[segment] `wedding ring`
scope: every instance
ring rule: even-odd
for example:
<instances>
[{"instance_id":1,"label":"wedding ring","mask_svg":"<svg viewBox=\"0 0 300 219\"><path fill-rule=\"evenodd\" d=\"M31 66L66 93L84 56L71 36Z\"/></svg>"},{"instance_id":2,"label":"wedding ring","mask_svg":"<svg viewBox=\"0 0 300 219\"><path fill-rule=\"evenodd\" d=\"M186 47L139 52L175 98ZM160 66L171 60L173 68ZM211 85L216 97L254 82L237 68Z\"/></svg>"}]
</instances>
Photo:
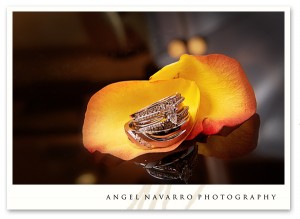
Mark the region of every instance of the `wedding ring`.
<instances>
[{"instance_id":1,"label":"wedding ring","mask_svg":"<svg viewBox=\"0 0 300 219\"><path fill-rule=\"evenodd\" d=\"M130 140L136 145L141 148L146 149L151 149L156 148L167 147L183 139L185 135L190 118L189 111L188 113L189 107L187 106L183 106L184 97L182 97L180 93L176 93L176 94L166 97L155 102L130 115L131 120L127 122L124 126L125 132Z\"/></svg>"}]
</instances>

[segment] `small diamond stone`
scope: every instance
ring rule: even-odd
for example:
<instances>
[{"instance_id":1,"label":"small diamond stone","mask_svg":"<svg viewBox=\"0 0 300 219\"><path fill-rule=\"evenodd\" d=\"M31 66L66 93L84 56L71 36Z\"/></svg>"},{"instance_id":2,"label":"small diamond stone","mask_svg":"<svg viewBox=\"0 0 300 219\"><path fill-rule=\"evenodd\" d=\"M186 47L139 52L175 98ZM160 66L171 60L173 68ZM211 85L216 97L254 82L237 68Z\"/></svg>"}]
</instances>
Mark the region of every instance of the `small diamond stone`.
<instances>
[{"instance_id":1,"label":"small diamond stone","mask_svg":"<svg viewBox=\"0 0 300 219\"><path fill-rule=\"evenodd\" d=\"M177 123L177 118L176 107L173 105L169 105L167 109L167 119L172 122L172 123L176 125Z\"/></svg>"},{"instance_id":2,"label":"small diamond stone","mask_svg":"<svg viewBox=\"0 0 300 219\"><path fill-rule=\"evenodd\" d=\"M177 114L175 113L171 113L173 114L169 114L167 118L169 118L167 119L173 123L173 124L177 124Z\"/></svg>"}]
</instances>

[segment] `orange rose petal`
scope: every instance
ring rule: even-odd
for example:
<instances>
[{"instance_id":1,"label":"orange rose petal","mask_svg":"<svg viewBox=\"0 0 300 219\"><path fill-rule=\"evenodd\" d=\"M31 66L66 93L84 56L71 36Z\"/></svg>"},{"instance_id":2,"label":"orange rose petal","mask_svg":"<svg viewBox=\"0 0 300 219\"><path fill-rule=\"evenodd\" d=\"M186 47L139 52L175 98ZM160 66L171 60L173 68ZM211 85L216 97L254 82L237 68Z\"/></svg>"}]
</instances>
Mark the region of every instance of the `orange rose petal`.
<instances>
[{"instance_id":1,"label":"orange rose petal","mask_svg":"<svg viewBox=\"0 0 300 219\"><path fill-rule=\"evenodd\" d=\"M185 151L190 147L195 145L195 141L184 141L178 147L171 151L160 153L150 153L144 154L133 159L132 161L138 163L151 163L155 162L157 163L161 160L165 158L170 155L172 155L179 152Z\"/></svg>"},{"instance_id":2,"label":"orange rose petal","mask_svg":"<svg viewBox=\"0 0 300 219\"><path fill-rule=\"evenodd\" d=\"M200 108L197 117L195 126L188 139L192 139L202 132L205 134L214 134L220 131L223 126L234 126L239 124L251 117L256 111L256 103L254 91L247 78L240 64L235 59L219 54L211 54L213 55L201 56L183 55L178 62L166 66L159 71L150 78L151 81L179 78L183 78L195 81L200 89L201 99Z\"/></svg>"},{"instance_id":3,"label":"orange rose petal","mask_svg":"<svg viewBox=\"0 0 300 219\"><path fill-rule=\"evenodd\" d=\"M260 122L259 115L255 114L238 127L225 136L219 135L212 135L208 136L206 143L197 142L198 148L198 153L207 156L211 156L223 159L228 159L237 158L245 155L249 153L255 149L257 145Z\"/></svg>"},{"instance_id":4,"label":"orange rose petal","mask_svg":"<svg viewBox=\"0 0 300 219\"><path fill-rule=\"evenodd\" d=\"M189 106L190 120L190 125L188 126L187 135L192 130L199 105L200 97L199 90L195 82L183 79L178 79L174 80L158 81L153 82L147 81L127 81L111 84L98 91L89 101L85 117L83 128L83 142L85 146L89 151L93 152L97 150L103 153L109 153L124 160L129 160L146 153L161 152L165 152L173 150L180 145L182 141L168 147L149 150L139 148L130 141L124 130L124 124L130 120L130 115L135 112L167 96L173 95L177 92L186 98L182 104Z\"/></svg>"}]
</instances>

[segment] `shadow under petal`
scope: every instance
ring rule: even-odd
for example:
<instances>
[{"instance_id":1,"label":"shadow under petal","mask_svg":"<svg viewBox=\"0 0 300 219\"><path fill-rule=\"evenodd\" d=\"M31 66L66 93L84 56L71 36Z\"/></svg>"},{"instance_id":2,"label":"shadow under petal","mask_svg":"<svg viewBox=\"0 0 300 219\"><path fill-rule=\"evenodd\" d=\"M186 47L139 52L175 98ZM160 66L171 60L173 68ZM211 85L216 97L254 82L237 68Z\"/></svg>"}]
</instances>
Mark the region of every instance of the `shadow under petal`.
<instances>
[{"instance_id":1,"label":"shadow under petal","mask_svg":"<svg viewBox=\"0 0 300 219\"><path fill-rule=\"evenodd\" d=\"M207 136L206 142L201 141L204 139L196 139L196 144L198 147L198 153L205 156L210 156L223 159L231 159L240 157L246 155L252 151L257 147L260 123L260 118L258 114L254 114L253 116L240 125L235 127L224 127L218 134L214 135Z\"/></svg>"}]
</instances>

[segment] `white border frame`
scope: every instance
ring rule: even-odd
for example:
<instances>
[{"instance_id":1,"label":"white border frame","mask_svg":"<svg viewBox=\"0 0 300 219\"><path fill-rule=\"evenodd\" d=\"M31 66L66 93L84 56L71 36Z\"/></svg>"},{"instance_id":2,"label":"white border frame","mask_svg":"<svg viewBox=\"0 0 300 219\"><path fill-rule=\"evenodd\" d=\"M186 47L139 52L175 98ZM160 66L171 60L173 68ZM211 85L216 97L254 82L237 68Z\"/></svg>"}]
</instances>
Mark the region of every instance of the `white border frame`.
<instances>
[{"instance_id":1,"label":"white border frame","mask_svg":"<svg viewBox=\"0 0 300 219\"><path fill-rule=\"evenodd\" d=\"M171 209L175 210L188 209L218 209L235 210L240 209L246 210L255 209L286 210L290 209L290 96L290 8L286 7L187 7L183 6L167 7L157 7L153 6L141 7L124 6L120 7L107 7L102 7L22 7L8 8L7 13L7 209L103 209L107 210L138 209ZM12 50L12 16L13 12L22 11L133 11L245 11L277 11L285 13L285 151L285 185L86 185L13 185L12 182L12 114ZM190 194L193 196L193 200L160 200L156 201L148 200L142 201L143 193L148 194L152 197L156 194L176 194L178 197L181 193L186 197ZM106 200L108 194L127 194L127 200ZM137 193L141 200L128 200L130 193L134 198ZM198 199L198 194L204 196L209 195L209 200ZM259 195L268 195L268 200L264 200L264 197L257 200ZM232 200L228 200L228 195L233 195ZM214 200L214 195L218 195L218 199ZM250 200L252 194L255 200ZM243 199L245 194L248 200ZM275 195L275 200L272 199L272 195ZM234 197L240 197L239 201Z\"/></svg>"}]
</instances>

